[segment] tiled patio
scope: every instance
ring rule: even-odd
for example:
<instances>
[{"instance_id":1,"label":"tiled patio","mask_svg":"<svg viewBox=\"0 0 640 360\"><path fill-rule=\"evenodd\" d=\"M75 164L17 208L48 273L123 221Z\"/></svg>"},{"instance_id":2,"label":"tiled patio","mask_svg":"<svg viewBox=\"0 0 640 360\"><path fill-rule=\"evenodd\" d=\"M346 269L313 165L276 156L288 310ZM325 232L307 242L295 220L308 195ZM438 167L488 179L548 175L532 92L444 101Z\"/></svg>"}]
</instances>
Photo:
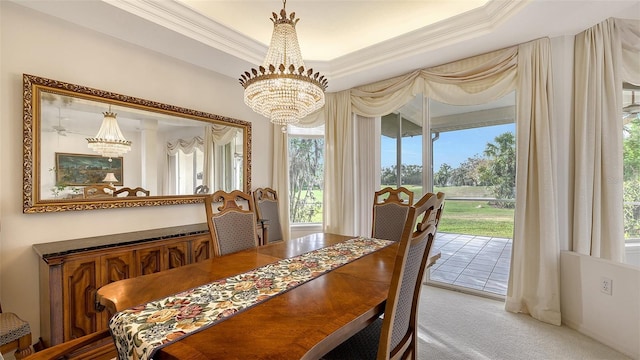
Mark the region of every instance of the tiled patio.
<instances>
[{"instance_id":1,"label":"tiled patio","mask_svg":"<svg viewBox=\"0 0 640 360\"><path fill-rule=\"evenodd\" d=\"M506 295L507 284L510 265L512 239L444 233L438 233L432 249L441 251L441 257L431 269L430 274L430 281L459 286L482 291L502 296Z\"/></svg>"}]
</instances>

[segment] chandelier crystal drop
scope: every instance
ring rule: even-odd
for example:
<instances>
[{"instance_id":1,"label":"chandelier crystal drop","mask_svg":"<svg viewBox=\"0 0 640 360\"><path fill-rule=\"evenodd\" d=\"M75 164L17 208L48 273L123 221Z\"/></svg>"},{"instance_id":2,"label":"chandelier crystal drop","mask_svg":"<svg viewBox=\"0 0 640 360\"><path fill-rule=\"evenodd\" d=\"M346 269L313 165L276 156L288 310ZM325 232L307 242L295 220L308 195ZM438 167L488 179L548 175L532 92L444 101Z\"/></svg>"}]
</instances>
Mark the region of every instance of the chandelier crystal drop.
<instances>
[{"instance_id":1,"label":"chandelier crystal drop","mask_svg":"<svg viewBox=\"0 0 640 360\"><path fill-rule=\"evenodd\" d=\"M302 118L321 108L325 102L324 92L327 88L328 80L317 72L313 74L313 69L306 69L301 54L296 33L295 26L299 20L293 11L288 18L285 9L287 0L283 0L283 8L279 18L276 13L272 13L271 21L275 24L269 49L262 66L242 74L239 80L244 89L244 102L256 112L270 119L273 124L285 126L296 123Z\"/></svg>"},{"instance_id":2,"label":"chandelier crystal drop","mask_svg":"<svg viewBox=\"0 0 640 360\"><path fill-rule=\"evenodd\" d=\"M108 111L103 113L104 117L102 124L97 134L94 138L87 138L89 148L100 154L104 157L108 157L110 162L112 157L119 157L131 150L131 141L126 140L119 127L116 118L116 113Z\"/></svg>"}]
</instances>

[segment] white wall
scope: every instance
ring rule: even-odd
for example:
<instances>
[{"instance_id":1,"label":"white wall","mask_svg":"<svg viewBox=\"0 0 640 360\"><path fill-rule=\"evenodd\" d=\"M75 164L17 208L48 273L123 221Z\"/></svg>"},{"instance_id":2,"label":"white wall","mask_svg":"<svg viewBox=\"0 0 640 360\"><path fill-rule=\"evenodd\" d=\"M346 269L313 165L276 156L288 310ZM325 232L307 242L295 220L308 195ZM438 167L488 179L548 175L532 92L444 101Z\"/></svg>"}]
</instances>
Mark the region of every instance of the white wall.
<instances>
[{"instance_id":1,"label":"white wall","mask_svg":"<svg viewBox=\"0 0 640 360\"><path fill-rule=\"evenodd\" d=\"M640 359L640 268L580 254L569 251L561 251L561 302L562 322L568 326L597 340L635 359ZM612 295L601 292L600 286L603 277L612 279Z\"/></svg>"},{"instance_id":2,"label":"white wall","mask_svg":"<svg viewBox=\"0 0 640 360\"><path fill-rule=\"evenodd\" d=\"M640 359L640 268L612 262L563 250L561 256L561 306L562 322L568 326L634 358ZM559 249L568 250L572 249L573 199L573 176L571 161L573 157L573 147L571 129L573 82L573 62L574 36L564 36L551 39L554 95L552 134L554 141L555 168L558 185L557 197L559 233ZM600 280L604 276L615 279L613 296L602 294L599 287Z\"/></svg>"},{"instance_id":3,"label":"white wall","mask_svg":"<svg viewBox=\"0 0 640 360\"><path fill-rule=\"evenodd\" d=\"M252 187L271 186L271 126L267 120L251 111L243 102L243 91L236 79L229 78L70 24L44 14L38 13L11 2L0 1L0 185L0 300L5 311L16 312L31 324L35 342L39 335L38 257L32 249L32 244L180 225L205 222L204 205L181 205L141 208L61 212L63 213L22 214L22 74L25 73L127 95L253 122Z\"/></svg>"}]
</instances>

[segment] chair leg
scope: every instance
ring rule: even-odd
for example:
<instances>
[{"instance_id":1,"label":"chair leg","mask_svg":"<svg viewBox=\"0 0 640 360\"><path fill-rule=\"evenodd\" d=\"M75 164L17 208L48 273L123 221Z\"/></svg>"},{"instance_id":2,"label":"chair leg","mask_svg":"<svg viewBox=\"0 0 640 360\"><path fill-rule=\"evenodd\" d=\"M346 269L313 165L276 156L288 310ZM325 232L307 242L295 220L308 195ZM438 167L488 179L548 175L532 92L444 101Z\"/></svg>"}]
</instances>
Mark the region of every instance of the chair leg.
<instances>
[{"instance_id":1,"label":"chair leg","mask_svg":"<svg viewBox=\"0 0 640 360\"><path fill-rule=\"evenodd\" d=\"M39 337L38 341L34 344L33 343L33 348L34 352L38 352L46 348L48 346L46 346L42 337Z\"/></svg>"},{"instance_id":2,"label":"chair leg","mask_svg":"<svg viewBox=\"0 0 640 360\"><path fill-rule=\"evenodd\" d=\"M24 358L31 354L32 354L31 343L31 334L27 334L19 339L19 343L18 348L15 352L14 356L15 356L16 360L19 360Z\"/></svg>"}]
</instances>

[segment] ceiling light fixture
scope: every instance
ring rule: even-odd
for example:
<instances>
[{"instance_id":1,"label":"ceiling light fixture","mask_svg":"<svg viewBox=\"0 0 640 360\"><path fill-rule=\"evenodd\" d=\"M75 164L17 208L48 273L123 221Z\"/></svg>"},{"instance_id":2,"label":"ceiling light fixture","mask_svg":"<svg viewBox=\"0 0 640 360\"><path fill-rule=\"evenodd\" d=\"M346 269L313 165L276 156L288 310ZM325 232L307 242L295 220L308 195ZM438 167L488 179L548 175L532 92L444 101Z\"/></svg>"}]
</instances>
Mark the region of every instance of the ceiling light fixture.
<instances>
[{"instance_id":1,"label":"ceiling light fixture","mask_svg":"<svg viewBox=\"0 0 640 360\"><path fill-rule=\"evenodd\" d=\"M283 0L283 8L280 12L280 18L274 11L272 20L274 27L270 46L262 66L257 70L253 68L241 75L240 83L244 88L244 102L256 112L270 119L271 122L286 129L286 125L297 123L300 119L321 108L325 102L324 92L327 88L328 80L317 72L314 74L312 69L305 70L304 62L301 55L295 28L299 19L295 18L295 11L287 18L286 9L286 0Z\"/></svg>"},{"instance_id":2,"label":"ceiling light fixture","mask_svg":"<svg viewBox=\"0 0 640 360\"><path fill-rule=\"evenodd\" d=\"M111 113L111 105L109 111L103 113L104 117L102 124L97 134L94 138L87 138L89 148L100 154L104 157L108 157L111 162L113 157L119 157L131 150L131 142L125 139L118 125L116 118L117 114L112 112Z\"/></svg>"}]
</instances>

